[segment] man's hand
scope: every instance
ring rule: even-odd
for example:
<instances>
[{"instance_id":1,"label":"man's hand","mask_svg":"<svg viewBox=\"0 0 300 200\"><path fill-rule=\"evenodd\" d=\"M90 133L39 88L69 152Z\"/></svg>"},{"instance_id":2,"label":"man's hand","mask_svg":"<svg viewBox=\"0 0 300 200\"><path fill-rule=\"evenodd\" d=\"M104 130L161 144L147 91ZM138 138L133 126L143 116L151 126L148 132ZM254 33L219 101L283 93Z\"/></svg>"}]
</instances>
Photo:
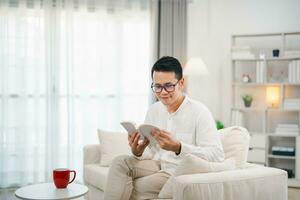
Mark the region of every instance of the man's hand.
<instances>
[{"instance_id":1,"label":"man's hand","mask_svg":"<svg viewBox=\"0 0 300 200\"><path fill-rule=\"evenodd\" d=\"M128 139L129 145L131 148L132 153L136 156L141 156L143 153L145 149L149 144L149 140L146 138L141 142L139 144L140 134L139 136L138 132L134 132L136 133L133 133L129 135L128 134Z\"/></svg>"},{"instance_id":2,"label":"man's hand","mask_svg":"<svg viewBox=\"0 0 300 200\"><path fill-rule=\"evenodd\" d=\"M167 131L157 129L153 129L151 133L152 135L156 140L162 149L175 152L177 154L179 154L181 149L181 143L179 141L172 138L170 133L166 132Z\"/></svg>"}]
</instances>

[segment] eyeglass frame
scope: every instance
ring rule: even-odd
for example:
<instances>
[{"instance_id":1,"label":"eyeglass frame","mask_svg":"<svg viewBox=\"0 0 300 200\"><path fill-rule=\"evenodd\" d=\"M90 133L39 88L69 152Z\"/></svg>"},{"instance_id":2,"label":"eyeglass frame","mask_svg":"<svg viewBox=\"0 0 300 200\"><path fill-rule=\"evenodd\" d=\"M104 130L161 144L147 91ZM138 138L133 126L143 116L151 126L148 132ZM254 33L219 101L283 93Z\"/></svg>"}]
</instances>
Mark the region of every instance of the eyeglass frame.
<instances>
[{"instance_id":1,"label":"eyeglass frame","mask_svg":"<svg viewBox=\"0 0 300 200\"><path fill-rule=\"evenodd\" d=\"M163 90L163 89L167 92L169 93L175 91L175 87L179 82L181 79L179 80L174 84L171 84L167 83L163 85L157 85L155 86L153 82L151 85L151 88L153 92L157 93L161 93ZM153 89L154 87L160 87L160 91L158 92L157 92ZM167 90L166 86L167 87L168 86L172 86L173 89L171 91Z\"/></svg>"}]
</instances>

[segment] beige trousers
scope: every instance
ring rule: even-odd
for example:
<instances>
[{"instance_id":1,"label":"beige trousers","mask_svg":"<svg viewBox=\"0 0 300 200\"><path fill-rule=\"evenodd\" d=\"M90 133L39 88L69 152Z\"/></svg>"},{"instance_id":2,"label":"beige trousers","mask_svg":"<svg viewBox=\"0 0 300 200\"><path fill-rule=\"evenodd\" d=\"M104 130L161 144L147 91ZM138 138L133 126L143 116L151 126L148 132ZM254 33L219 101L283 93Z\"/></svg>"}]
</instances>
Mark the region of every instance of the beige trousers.
<instances>
[{"instance_id":1,"label":"beige trousers","mask_svg":"<svg viewBox=\"0 0 300 200\"><path fill-rule=\"evenodd\" d=\"M153 199L158 197L158 194L165 183L168 179L170 175L168 173L160 171L160 162L152 160L139 160L132 156L123 155L117 157L113 160L109 169L109 172L105 190L104 193L104 200L110 200L149 199Z\"/></svg>"}]
</instances>

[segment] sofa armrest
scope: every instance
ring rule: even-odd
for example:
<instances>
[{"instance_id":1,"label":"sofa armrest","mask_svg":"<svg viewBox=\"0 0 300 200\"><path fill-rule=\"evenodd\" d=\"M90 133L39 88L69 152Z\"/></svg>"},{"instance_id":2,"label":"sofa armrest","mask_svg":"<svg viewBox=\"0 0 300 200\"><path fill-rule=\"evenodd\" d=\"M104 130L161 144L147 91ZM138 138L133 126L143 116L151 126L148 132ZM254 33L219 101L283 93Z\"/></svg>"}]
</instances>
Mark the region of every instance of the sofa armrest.
<instances>
[{"instance_id":1,"label":"sofa armrest","mask_svg":"<svg viewBox=\"0 0 300 200\"><path fill-rule=\"evenodd\" d=\"M197 174L185 175L175 177L173 188L173 196L174 200L185 199L193 199L202 200L207 199L216 200L241 199L242 196L244 200L259 199L287 200L287 173L282 170L274 168L255 166L253 165L243 169L219 172Z\"/></svg>"},{"instance_id":2,"label":"sofa armrest","mask_svg":"<svg viewBox=\"0 0 300 200\"><path fill-rule=\"evenodd\" d=\"M100 146L100 144L91 144L84 146L83 151L83 159L84 165L88 164L99 163L101 155Z\"/></svg>"}]
</instances>

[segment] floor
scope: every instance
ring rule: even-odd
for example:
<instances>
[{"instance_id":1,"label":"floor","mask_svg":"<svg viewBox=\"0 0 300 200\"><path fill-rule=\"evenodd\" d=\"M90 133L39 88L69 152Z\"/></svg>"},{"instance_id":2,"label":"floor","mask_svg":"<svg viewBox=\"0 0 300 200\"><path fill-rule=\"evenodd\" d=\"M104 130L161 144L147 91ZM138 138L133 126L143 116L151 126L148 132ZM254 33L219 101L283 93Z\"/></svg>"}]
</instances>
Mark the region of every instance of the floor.
<instances>
[{"instance_id":1,"label":"floor","mask_svg":"<svg viewBox=\"0 0 300 200\"><path fill-rule=\"evenodd\" d=\"M15 189L0 189L0 200L17 200L19 199L15 197L14 194ZM289 188L288 191L288 200L299 200L300 198L300 188ZM84 200L83 198L79 198L78 200Z\"/></svg>"},{"instance_id":2,"label":"floor","mask_svg":"<svg viewBox=\"0 0 300 200\"><path fill-rule=\"evenodd\" d=\"M288 200L299 200L300 198L300 188L289 188L288 191Z\"/></svg>"}]
</instances>

